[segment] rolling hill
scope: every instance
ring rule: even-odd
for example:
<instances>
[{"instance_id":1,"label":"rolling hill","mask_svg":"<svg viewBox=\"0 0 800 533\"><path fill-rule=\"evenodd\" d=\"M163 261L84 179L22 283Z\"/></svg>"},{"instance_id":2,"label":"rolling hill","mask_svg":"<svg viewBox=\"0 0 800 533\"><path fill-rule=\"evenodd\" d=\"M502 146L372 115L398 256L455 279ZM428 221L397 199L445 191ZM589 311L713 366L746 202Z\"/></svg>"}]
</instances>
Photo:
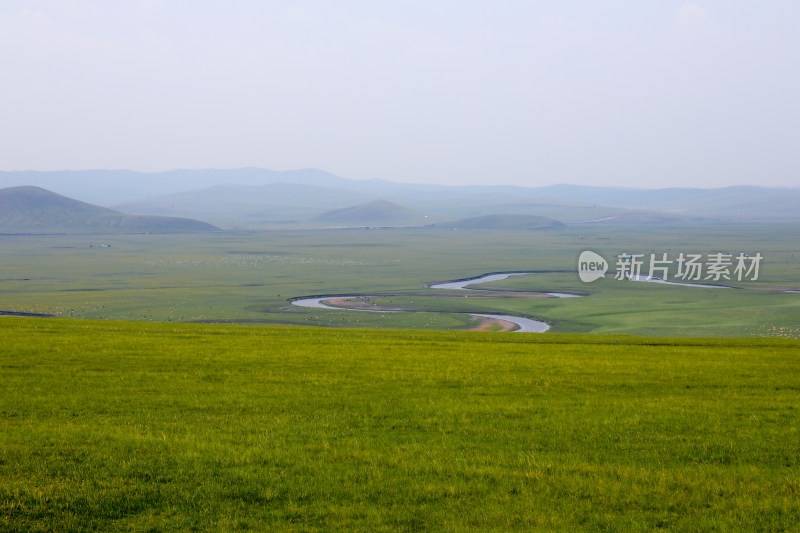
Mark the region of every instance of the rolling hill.
<instances>
[{"instance_id":1,"label":"rolling hill","mask_svg":"<svg viewBox=\"0 0 800 533\"><path fill-rule=\"evenodd\" d=\"M137 214L178 216L203 219L222 226L264 227L300 223L335 208L355 202L371 200L372 196L341 188L295 183L274 182L262 185L220 185L203 189L152 197L113 206L114 209Z\"/></svg>"},{"instance_id":2,"label":"rolling hill","mask_svg":"<svg viewBox=\"0 0 800 533\"><path fill-rule=\"evenodd\" d=\"M427 225L432 222L441 221L444 217L409 208L384 200L376 200L371 202L329 211L315 218L315 221L339 227L359 226L402 227Z\"/></svg>"},{"instance_id":3,"label":"rolling hill","mask_svg":"<svg viewBox=\"0 0 800 533\"><path fill-rule=\"evenodd\" d=\"M688 220L693 223L727 221L800 221L800 188L732 187L710 189L694 188L673 188L651 189L567 185L553 185L544 187L495 185L479 186L455 186L403 183L380 180L352 180L315 169L281 171L253 168L228 169L177 170L153 173L113 170L64 171L60 172L0 171L0 188L27 184L39 186L73 198L131 212L207 219L216 224L262 228L289 222L303 224L329 209L379 198L414 209L459 218L496 214L523 214L550 217L570 223L601 219L633 210L637 214L615 219L617 225L637 225L646 217L659 224Z\"/></svg>"},{"instance_id":4,"label":"rolling hill","mask_svg":"<svg viewBox=\"0 0 800 533\"><path fill-rule=\"evenodd\" d=\"M91 170L42 172L38 171L0 171L0 188L28 185L35 185L72 198L77 198L97 205L112 206L138 199L197 190L224 184L233 185L261 185L278 182L312 185L324 187L345 187L352 181L318 169L305 169L278 171L256 168L223 169L210 169L176 170L149 173L126 170Z\"/></svg>"},{"instance_id":5,"label":"rolling hill","mask_svg":"<svg viewBox=\"0 0 800 533\"><path fill-rule=\"evenodd\" d=\"M216 227L197 220L169 217L130 215L69 198L38 187L30 186L20 186L0 190L0 232L5 233L126 233L143 232L166 233L217 231Z\"/></svg>"}]
</instances>

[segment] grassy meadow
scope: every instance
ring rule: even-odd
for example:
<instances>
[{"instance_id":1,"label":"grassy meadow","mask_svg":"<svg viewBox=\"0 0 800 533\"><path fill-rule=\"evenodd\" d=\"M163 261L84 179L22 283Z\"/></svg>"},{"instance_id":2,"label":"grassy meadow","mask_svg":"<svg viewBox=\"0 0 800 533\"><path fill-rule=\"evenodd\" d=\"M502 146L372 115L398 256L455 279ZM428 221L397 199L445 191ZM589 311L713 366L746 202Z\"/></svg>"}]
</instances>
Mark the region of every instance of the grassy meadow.
<instances>
[{"instance_id":1,"label":"grassy meadow","mask_svg":"<svg viewBox=\"0 0 800 533\"><path fill-rule=\"evenodd\" d=\"M467 531L471 530L612 531L791 531L800 523L799 341L788 339L692 339L279 327L15 318L0 318L0 531L332 531Z\"/></svg>"},{"instance_id":2,"label":"grassy meadow","mask_svg":"<svg viewBox=\"0 0 800 533\"><path fill-rule=\"evenodd\" d=\"M763 224L751 226L711 225L630 228L592 225L545 231L358 230L242 232L172 235L82 235L0 236L0 310L47 314L59 317L94 319L418 329L467 329L475 323L465 312L515 314L549 322L552 332L622 334L666 336L800 336L800 294L775 293L774 287L800 288L800 227ZM620 253L701 252L760 253L765 257L758 282L734 283L748 290L712 290L616 281L610 278L589 284L580 282L575 271L580 251L595 250L610 259ZM571 292L586 295L580 299L504 298L502 293L482 292L483 299L428 289L432 282L476 276L492 271L555 271L492 283L498 288L548 292ZM343 294L380 294L413 313L372 313L303 309L289 304L291 297Z\"/></svg>"}]
</instances>

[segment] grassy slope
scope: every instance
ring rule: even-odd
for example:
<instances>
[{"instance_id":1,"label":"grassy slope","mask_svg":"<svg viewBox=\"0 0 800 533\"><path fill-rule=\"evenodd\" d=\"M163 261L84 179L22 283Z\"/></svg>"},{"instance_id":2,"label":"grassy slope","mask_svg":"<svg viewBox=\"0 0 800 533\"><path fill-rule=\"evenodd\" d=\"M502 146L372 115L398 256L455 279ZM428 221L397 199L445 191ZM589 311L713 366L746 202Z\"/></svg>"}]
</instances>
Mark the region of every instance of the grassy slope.
<instances>
[{"instance_id":1,"label":"grassy slope","mask_svg":"<svg viewBox=\"0 0 800 533\"><path fill-rule=\"evenodd\" d=\"M0 531L247 530L315 531L510 530L789 530L800 521L798 410L800 406L798 342L778 339L743 340L638 339L622 337L346 330L77 321L0 318Z\"/></svg>"}]
</instances>

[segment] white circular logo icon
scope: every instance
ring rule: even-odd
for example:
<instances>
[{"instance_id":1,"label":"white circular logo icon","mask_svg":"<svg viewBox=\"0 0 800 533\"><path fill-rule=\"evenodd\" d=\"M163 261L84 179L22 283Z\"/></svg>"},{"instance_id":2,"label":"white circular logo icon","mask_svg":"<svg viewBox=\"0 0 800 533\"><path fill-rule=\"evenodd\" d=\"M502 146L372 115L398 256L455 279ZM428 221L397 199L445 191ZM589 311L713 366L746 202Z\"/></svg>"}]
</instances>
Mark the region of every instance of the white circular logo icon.
<instances>
[{"instance_id":1,"label":"white circular logo icon","mask_svg":"<svg viewBox=\"0 0 800 533\"><path fill-rule=\"evenodd\" d=\"M592 251L587 250L581 253L578 260L578 273L581 281L588 283L594 281L603 277L608 270L608 263L602 256Z\"/></svg>"}]
</instances>

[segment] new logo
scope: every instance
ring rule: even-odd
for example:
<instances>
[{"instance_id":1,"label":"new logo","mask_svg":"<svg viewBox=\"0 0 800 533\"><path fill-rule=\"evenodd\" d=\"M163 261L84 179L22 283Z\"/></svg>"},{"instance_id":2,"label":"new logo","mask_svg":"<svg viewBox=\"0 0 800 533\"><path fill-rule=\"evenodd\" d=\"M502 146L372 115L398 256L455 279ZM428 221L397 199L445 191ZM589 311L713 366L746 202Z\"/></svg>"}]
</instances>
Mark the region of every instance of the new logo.
<instances>
[{"instance_id":1,"label":"new logo","mask_svg":"<svg viewBox=\"0 0 800 533\"><path fill-rule=\"evenodd\" d=\"M578 271L579 277L582 281L587 283L592 282L603 277L608 270L608 263L602 256L592 251L587 250L581 253L578 260Z\"/></svg>"}]
</instances>

